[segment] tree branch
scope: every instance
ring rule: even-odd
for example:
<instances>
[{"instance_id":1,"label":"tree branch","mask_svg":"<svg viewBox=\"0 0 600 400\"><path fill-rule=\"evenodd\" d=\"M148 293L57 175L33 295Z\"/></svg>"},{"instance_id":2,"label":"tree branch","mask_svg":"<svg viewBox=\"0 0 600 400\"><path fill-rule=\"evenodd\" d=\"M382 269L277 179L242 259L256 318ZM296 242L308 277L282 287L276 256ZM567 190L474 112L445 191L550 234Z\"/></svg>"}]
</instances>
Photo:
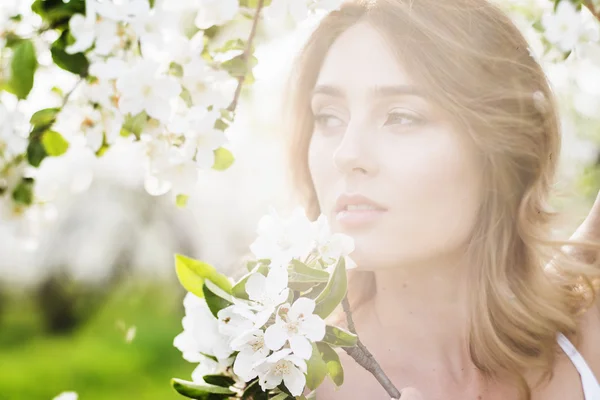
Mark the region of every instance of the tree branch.
<instances>
[{"instance_id":1,"label":"tree branch","mask_svg":"<svg viewBox=\"0 0 600 400\"><path fill-rule=\"evenodd\" d=\"M594 17L600 21L600 10L596 10L595 6L594 5L591 0L584 0L583 4L584 4L585 7L587 7Z\"/></svg>"},{"instance_id":2,"label":"tree branch","mask_svg":"<svg viewBox=\"0 0 600 400\"><path fill-rule=\"evenodd\" d=\"M252 44L255 36L258 23L260 17L260 13L264 5L264 0L259 0L253 20L253 23L251 29L242 57L244 64L247 68L249 59L251 54ZM245 79L245 74L237 78L238 82L232 103L228 106L227 111L234 112L237 106L242 89Z\"/></svg>"},{"instance_id":3,"label":"tree branch","mask_svg":"<svg viewBox=\"0 0 600 400\"><path fill-rule=\"evenodd\" d=\"M386 391L392 399L400 399L401 395L400 391L393 384L374 357L362 342L358 339L356 347L343 347L344 351L360 365L372 374ZM352 333L356 334L356 331L349 303L346 296L342 302L343 309L346 315L348 328Z\"/></svg>"},{"instance_id":4,"label":"tree branch","mask_svg":"<svg viewBox=\"0 0 600 400\"><path fill-rule=\"evenodd\" d=\"M78 86L82 83L83 79L84 78L80 78L75 84L71 90L64 96L62 103L61 108L64 108L73 92L75 91Z\"/></svg>"}]
</instances>

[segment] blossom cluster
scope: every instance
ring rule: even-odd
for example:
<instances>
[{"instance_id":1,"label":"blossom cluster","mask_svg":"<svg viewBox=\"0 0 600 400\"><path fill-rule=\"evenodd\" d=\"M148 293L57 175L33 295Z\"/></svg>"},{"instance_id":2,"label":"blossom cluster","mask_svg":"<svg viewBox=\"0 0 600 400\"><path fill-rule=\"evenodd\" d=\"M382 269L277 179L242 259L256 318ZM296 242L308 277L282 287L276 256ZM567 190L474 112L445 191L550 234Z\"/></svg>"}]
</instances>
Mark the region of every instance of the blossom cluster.
<instances>
[{"instance_id":1,"label":"blossom cluster","mask_svg":"<svg viewBox=\"0 0 600 400\"><path fill-rule=\"evenodd\" d=\"M176 269L181 282L189 291L184 300L186 314L182 322L184 331L174 339L174 344L188 361L199 363L192 376L194 384L176 380L173 386L184 395L190 389L211 391L216 375L232 378L225 385L233 398L236 391L248 390L255 382L264 393L284 392L298 397L308 388L313 391L328 373L322 366L324 359L340 364L330 345L352 346L356 344L354 335L339 328L326 325L325 320L342 301L346 293L346 268L353 266L349 254L354 250L353 239L342 234L332 233L324 215L313 223L307 218L302 208L297 208L288 219L281 218L275 211L260 219L257 238L250 247L256 259L250 263L251 271L230 287L228 279L197 261L178 256ZM194 282L199 276L204 278L201 292ZM332 377L339 384L339 370Z\"/></svg>"},{"instance_id":2,"label":"blossom cluster","mask_svg":"<svg viewBox=\"0 0 600 400\"><path fill-rule=\"evenodd\" d=\"M76 0L57 2L7 0L0 5L0 210L10 214L38 204L52 202L59 195L85 189L92 181L74 176L58 177L54 175L75 170L72 160L100 157L110 150L127 158L132 152L118 149L135 147L145 170L144 185L148 193L159 196L168 193L183 202L196 185L203 169L225 170L235 161L225 132L233 120L241 86L253 83L252 68L256 62L254 48L269 37L253 32L250 27L290 16L296 23L317 12L338 7L342 0L218 0ZM62 182L61 188L53 183L50 191L45 181Z\"/></svg>"}]
</instances>

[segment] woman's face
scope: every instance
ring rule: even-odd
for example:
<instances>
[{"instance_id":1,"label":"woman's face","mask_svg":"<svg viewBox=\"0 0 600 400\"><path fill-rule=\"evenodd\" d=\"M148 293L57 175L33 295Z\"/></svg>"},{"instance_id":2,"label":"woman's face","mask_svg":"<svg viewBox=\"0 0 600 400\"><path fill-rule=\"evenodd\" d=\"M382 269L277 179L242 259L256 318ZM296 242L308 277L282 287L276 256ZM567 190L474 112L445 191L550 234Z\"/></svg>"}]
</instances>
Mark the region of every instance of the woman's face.
<instances>
[{"instance_id":1,"label":"woman's face","mask_svg":"<svg viewBox=\"0 0 600 400\"><path fill-rule=\"evenodd\" d=\"M309 150L309 166L321 210L328 218L334 231L345 233L354 238L357 247L352 257L363 270L401 266L429 264L462 254L468 241L481 200L480 164L476 150L465 132L459 132L451 124L448 116L435 106L402 68L378 32L365 22L350 28L339 37L330 49L318 77L311 102L315 123Z\"/></svg>"}]
</instances>

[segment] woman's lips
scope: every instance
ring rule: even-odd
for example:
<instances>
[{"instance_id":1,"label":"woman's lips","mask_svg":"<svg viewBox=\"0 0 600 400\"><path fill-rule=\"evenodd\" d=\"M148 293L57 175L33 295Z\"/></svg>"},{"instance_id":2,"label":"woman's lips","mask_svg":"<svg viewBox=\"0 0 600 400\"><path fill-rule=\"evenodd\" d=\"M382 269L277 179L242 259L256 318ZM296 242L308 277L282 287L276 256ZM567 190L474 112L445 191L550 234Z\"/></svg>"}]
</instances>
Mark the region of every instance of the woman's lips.
<instances>
[{"instance_id":1,"label":"woman's lips","mask_svg":"<svg viewBox=\"0 0 600 400\"><path fill-rule=\"evenodd\" d=\"M336 221L343 227L351 228L352 227L360 227L372 223L388 211L367 197L362 195L346 195L341 195L336 203L335 213Z\"/></svg>"}]
</instances>

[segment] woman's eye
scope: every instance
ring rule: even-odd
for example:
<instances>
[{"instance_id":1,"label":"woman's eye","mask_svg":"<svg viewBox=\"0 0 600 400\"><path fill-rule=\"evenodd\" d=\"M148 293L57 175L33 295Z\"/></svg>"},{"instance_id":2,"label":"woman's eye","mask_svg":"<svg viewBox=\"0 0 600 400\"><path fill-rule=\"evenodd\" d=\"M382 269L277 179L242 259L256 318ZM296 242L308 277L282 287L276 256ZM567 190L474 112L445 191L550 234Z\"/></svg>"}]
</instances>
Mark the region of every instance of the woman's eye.
<instances>
[{"instance_id":1,"label":"woman's eye","mask_svg":"<svg viewBox=\"0 0 600 400\"><path fill-rule=\"evenodd\" d=\"M384 126L391 125L412 126L424 123L425 119L413 113L410 113L405 111L401 112L397 111L393 111L388 113L388 117L384 125Z\"/></svg>"},{"instance_id":2,"label":"woman's eye","mask_svg":"<svg viewBox=\"0 0 600 400\"><path fill-rule=\"evenodd\" d=\"M317 114L314 118L316 124L321 127L326 128L335 128L343 126L343 121L339 118L333 115L329 114Z\"/></svg>"}]
</instances>

